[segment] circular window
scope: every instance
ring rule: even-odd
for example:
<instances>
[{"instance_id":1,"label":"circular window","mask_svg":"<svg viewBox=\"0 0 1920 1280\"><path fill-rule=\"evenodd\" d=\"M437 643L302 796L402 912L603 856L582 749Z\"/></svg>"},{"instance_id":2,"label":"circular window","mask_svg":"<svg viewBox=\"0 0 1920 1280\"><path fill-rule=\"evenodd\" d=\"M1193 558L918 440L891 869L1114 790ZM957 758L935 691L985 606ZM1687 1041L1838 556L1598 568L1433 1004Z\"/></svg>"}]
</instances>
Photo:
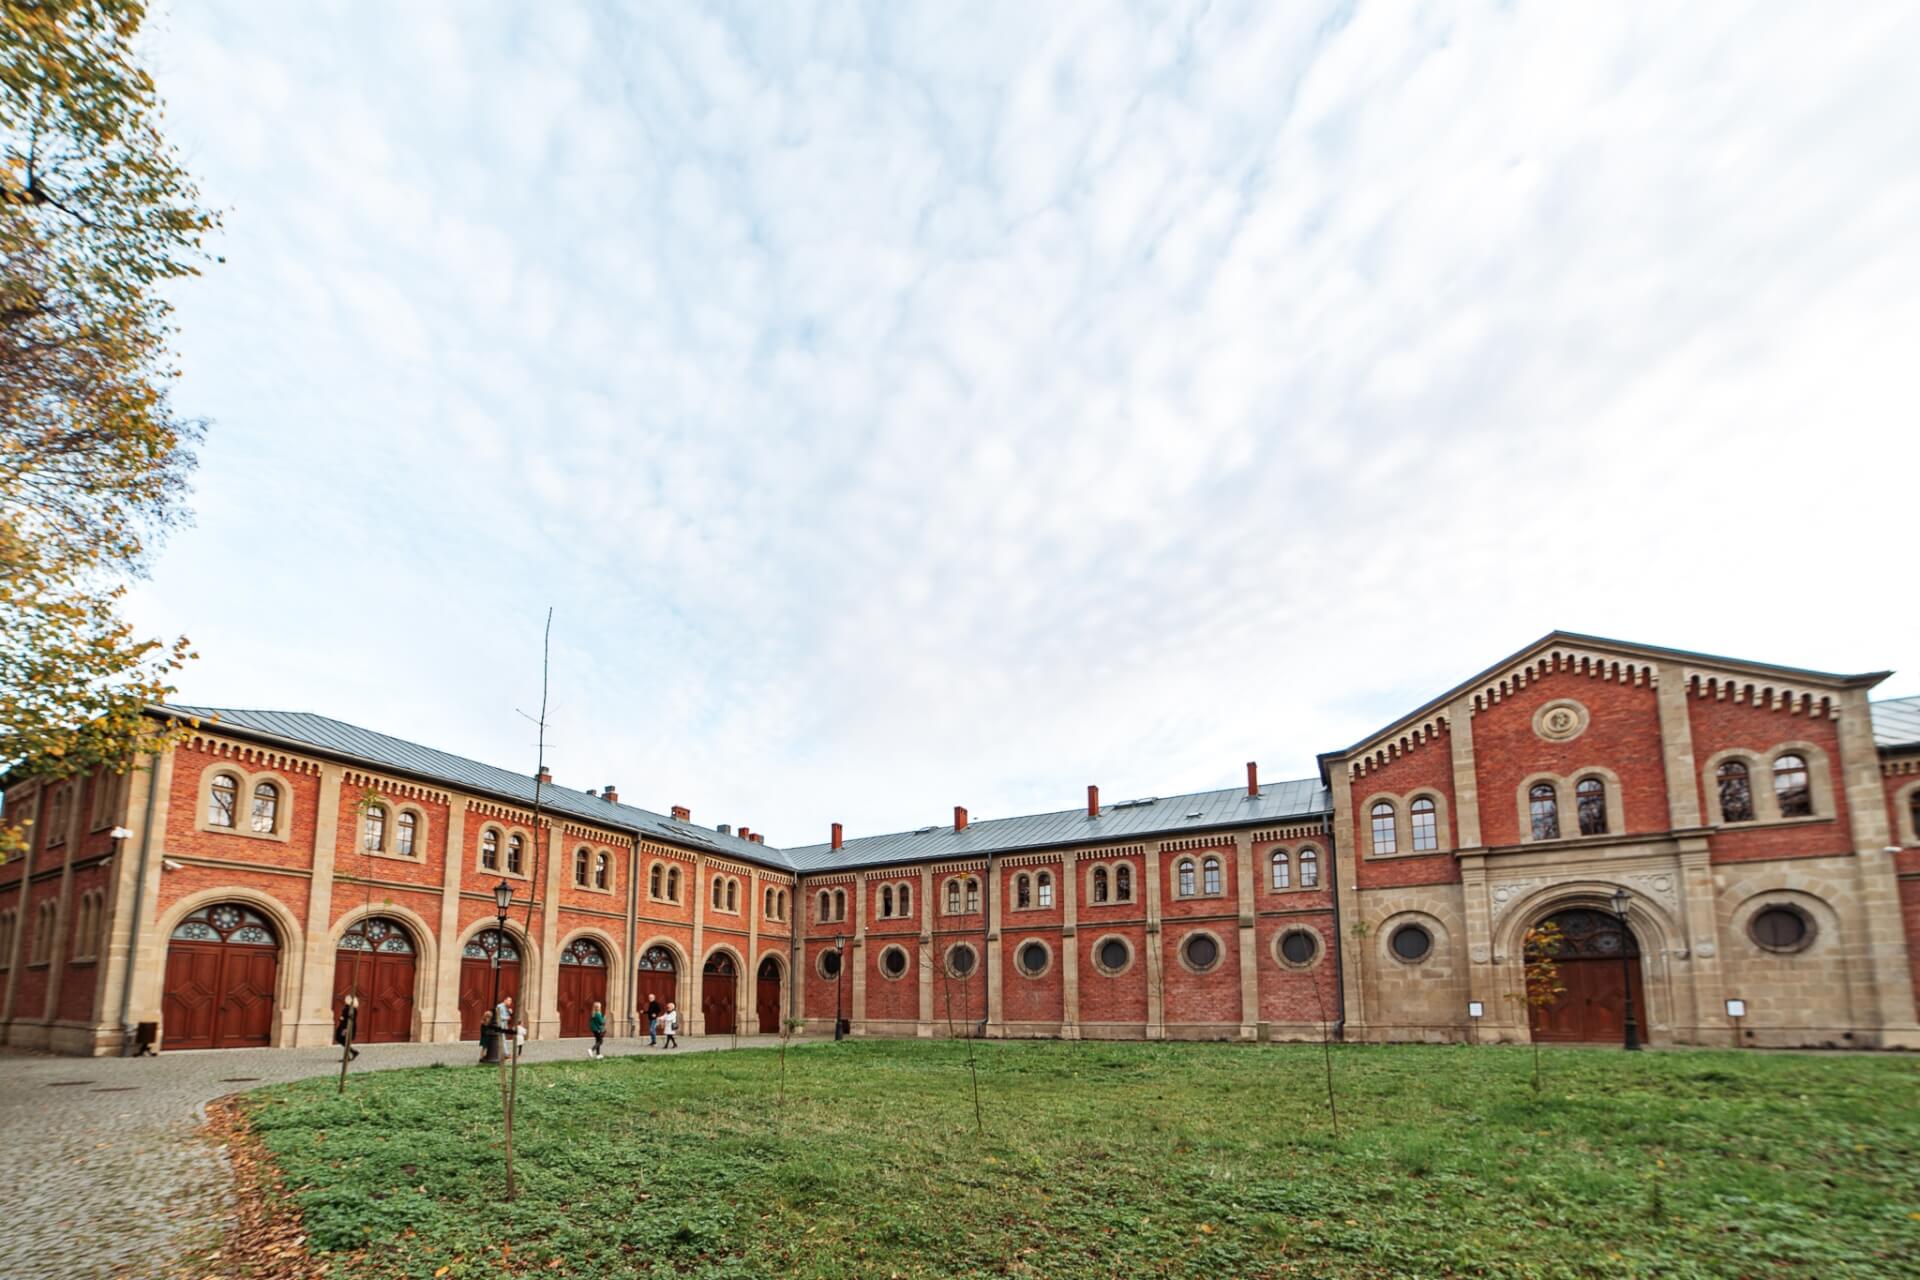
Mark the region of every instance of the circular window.
<instances>
[{"instance_id":1,"label":"circular window","mask_svg":"<svg viewBox=\"0 0 1920 1280\"><path fill-rule=\"evenodd\" d=\"M1424 926L1409 923L1396 930L1390 940L1391 950L1398 959L1410 963L1421 961L1429 955L1432 949L1432 935Z\"/></svg>"},{"instance_id":2,"label":"circular window","mask_svg":"<svg viewBox=\"0 0 1920 1280\"><path fill-rule=\"evenodd\" d=\"M880 967L883 975L891 979L898 979L907 972L909 961L906 952L897 946L885 948L880 957Z\"/></svg>"},{"instance_id":3,"label":"circular window","mask_svg":"<svg viewBox=\"0 0 1920 1280\"><path fill-rule=\"evenodd\" d=\"M1050 950L1045 943L1038 941L1028 941L1021 946L1017 953L1017 963L1021 972L1027 977L1038 977L1047 971L1051 958Z\"/></svg>"},{"instance_id":4,"label":"circular window","mask_svg":"<svg viewBox=\"0 0 1920 1280\"><path fill-rule=\"evenodd\" d=\"M1220 959L1220 943L1209 934L1198 933L1188 936L1182 945L1180 954L1186 966L1197 972L1204 972L1214 967Z\"/></svg>"},{"instance_id":5,"label":"circular window","mask_svg":"<svg viewBox=\"0 0 1920 1280\"><path fill-rule=\"evenodd\" d=\"M1103 973L1112 976L1123 972L1131 965L1132 949L1124 939L1110 935L1096 944L1093 955L1096 968Z\"/></svg>"},{"instance_id":6,"label":"circular window","mask_svg":"<svg viewBox=\"0 0 1920 1280\"><path fill-rule=\"evenodd\" d=\"M1811 941L1813 934L1812 922L1804 912L1795 907L1784 905L1771 905L1761 909L1751 918L1748 928L1752 940L1763 949L1776 952L1792 952L1804 949Z\"/></svg>"},{"instance_id":7,"label":"circular window","mask_svg":"<svg viewBox=\"0 0 1920 1280\"><path fill-rule=\"evenodd\" d=\"M1318 957L1320 950L1320 942L1318 934L1308 929L1291 929L1280 935L1277 944L1277 953L1281 963L1290 967L1303 968L1311 965Z\"/></svg>"},{"instance_id":8,"label":"circular window","mask_svg":"<svg viewBox=\"0 0 1920 1280\"><path fill-rule=\"evenodd\" d=\"M818 972L824 977L830 979L837 979L841 971L841 955L836 949L827 949L820 954L817 964Z\"/></svg>"},{"instance_id":9,"label":"circular window","mask_svg":"<svg viewBox=\"0 0 1920 1280\"><path fill-rule=\"evenodd\" d=\"M973 971L978 960L971 945L959 944L952 947L947 954L947 967L950 974L957 977L965 977Z\"/></svg>"}]
</instances>

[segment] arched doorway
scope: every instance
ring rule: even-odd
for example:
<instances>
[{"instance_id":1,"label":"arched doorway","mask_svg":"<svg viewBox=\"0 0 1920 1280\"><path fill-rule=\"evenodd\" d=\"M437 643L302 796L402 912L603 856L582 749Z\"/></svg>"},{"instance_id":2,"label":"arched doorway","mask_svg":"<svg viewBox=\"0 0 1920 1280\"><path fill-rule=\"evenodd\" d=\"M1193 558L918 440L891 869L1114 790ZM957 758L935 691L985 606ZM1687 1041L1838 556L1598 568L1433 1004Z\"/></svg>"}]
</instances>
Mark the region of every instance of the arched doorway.
<instances>
[{"instance_id":1,"label":"arched doorway","mask_svg":"<svg viewBox=\"0 0 1920 1280\"><path fill-rule=\"evenodd\" d=\"M395 919L375 916L360 921L342 935L335 957L333 1008L336 1018L348 994L357 994L361 1005L356 1030L357 1043L403 1042L412 1040L417 951L407 929Z\"/></svg>"},{"instance_id":2,"label":"arched doorway","mask_svg":"<svg viewBox=\"0 0 1920 1280\"><path fill-rule=\"evenodd\" d=\"M704 1029L707 1034L731 1034L736 1031L737 985L737 971L732 956L725 952L715 952L704 965L702 989L702 1009Z\"/></svg>"},{"instance_id":3,"label":"arched doorway","mask_svg":"<svg viewBox=\"0 0 1920 1280\"><path fill-rule=\"evenodd\" d=\"M459 999L463 1040L478 1040L483 1015L492 1006L495 987L494 966L498 963L498 990L500 998L515 997L516 1017L525 1018L528 1012L521 1008L521 959L514 938L490 927L476 935L464 945L461 963Z\"/></svg>"},{"instance_id":4,"label":"arched doorway","mask_svg":"<svg viewBox=\"0 0 1920 1280\"><path fill-rule=\"evenodd\" d=\"M1563 994L1551 1007L1531 1009L1530 1024L1533 1039L1551 1043L1624 1043L1626 983L1630 980L1636 1021L1645 1040L1646 1009L1639 950L1632 931L1610 912L1589 908L1572 908L1555 913L1541 923L1558 925L1564 939L1556 958Z\"/></svg>"},{"instance_id":5,"label":"arched doorway","mask_svg":"<svg viewBox=\"0 0 1920 1280\"><path fill-rule=\"evenodd\" d=\"M589 938L577 938L561 949L557 997L561 1037L582 1037L590 1035L589 1020L595 1002L605 1003L607 989L607 957L600 945Z\"/></svg>"},{"instance_id":6,"label":"arched doorway","mask_svg":"<svg viewBox=\"0 0 1920 1280\"><path fill-rule=\"evenodd\" d=\"M634 994L636 1011L644 1031L646 1012L649 1001L657 1002L663 1009L668 1002L677 999L677 963L674 953L666 946L654 945L645 949L638 961Z\"/></svg>"},{"instance_id":7,"label":"arched doorway","mask_svg":"<svg viewBox=\"0 0 1920 1280\"><path fill-rule=\"evenodd\" d=\"M278 965L279 943L266 919L242 904L222 903L193 912L175 927L169 940L163 997L163 1040L168 1049L264 1046L271 1042Z\"/></svg>"},{"instance_id":8,"label":"arched doorway","mask_svg":"<svg viewBox=\"0 0 1920 1280\"><path fill-rule=\"evenodd\" d=\"M773 956L766 956L760 964L757 975L756 992L756 1003L759 1031L763 1034L779 1034L781 1018L781 971L779 962Z\"/></svg>"}]
</instances>

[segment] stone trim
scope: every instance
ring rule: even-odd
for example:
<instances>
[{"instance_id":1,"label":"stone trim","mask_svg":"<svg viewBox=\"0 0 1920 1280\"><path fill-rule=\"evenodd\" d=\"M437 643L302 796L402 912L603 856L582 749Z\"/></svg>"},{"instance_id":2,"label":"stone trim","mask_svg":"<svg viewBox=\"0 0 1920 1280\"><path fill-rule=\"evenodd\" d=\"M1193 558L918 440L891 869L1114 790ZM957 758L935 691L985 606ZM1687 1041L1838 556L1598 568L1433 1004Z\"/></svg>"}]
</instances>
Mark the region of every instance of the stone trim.
<instances>
[{"instance_id":1,"label":"stone trim","mask_svg":"<svg viewBox=\"0 0 1920 1280\"><path fill-rule=\"evenodd\" d=\"M1453 852L1455 846L1452 839L1450 806L1446 793L1435 787L1422 785L1405 792L1374 792L1367 796L1355 810L1363 857L1370 859L1388 859L1412 856L1431 856ZM1436 846L1431 849L1414 849L1411 806L1419 799L1428 799L1434 803ZM1391 852L1380 852L1374 848L1372 809L1381 802L1392 806L1396 849Z\"/></svg>"},{"instance_id":2,"label":"stone trim","mask_svg":"<svg viewBox=\"0 0 1920 1280\"><path fill-rule=\"evenodd\" d=\"M1617 774L1602 765L1580 765L1566 775L1543 770L1527 775L1515 789L1520 844L1556 844L1569 841L1593 841L1626 834L1623 790ZM1607 831L1587 835L1580 832L1577 799L1577 784L1587 778L1598 778L1604 785ZM1554 788L1559 835L1550 839L1535 839L1532 833L1530 790L1540 783L1550 783Z\"/></svg>"},{"instance_id":3,"label":"stone trim","mask_svg":"<svg viewBox=\"0 0 1920 1280\"><path fill-rule=\"evenodd\" d=\"M1893 814L1897 844L1908 847L1920 846L1920 830L1916 830L1915 815L1915 805L1920 802L1920 777L1893 790L1892 796Z\"/></svg>"},{"instance_id":4,"label":"stone trim","mask_svg":"<svg viewBox=\"0 0 1920 1280\"><path fill-rule=\"evenodd\" d=\"M215 763L204 768L197 783L194 819L195 830L208 834L289 843L292 812L292 788L287 780L271 769L249 772L227 763ZM237 786L233 827L218 826L209 822L213 781L222 775L235 779ZM275 812L274 829L268 833L252 830L251 810L254 790L263 781L277 787L279 795Z\"/></svg>"},{"instance_id":5,"label":"stone trim","mask_svg":"<svg viewBox=\"0 0 1920 1280\"><path fill-rule=\"evenodd\" d=\"M1214 973L1222 968L1227 951L1223 939L1214 930L1204 927L1184 929L1178 936L1173 949L1176 961L1182 968L1195 975L1204 975ZM1209 939L1216 945L1216 956L1214 962L1204 968L1197 967L1188 959L1187 948L1192 940L1203 937Z\"/></svg>"},{"instance_id":6,"label":"stone trim","mask_svg":"<svg viewBox=\"0 0 1920 1280\"><path fill-rule=\"evenodd\" d=\"M1271 950L1274 959L1281 967L1291 971L1304 972L1316 969L1325 962L1328 950L1325 939L1317 929L1304 925L1285 927L1276 931L1271 941ZM1287 958L1281 948L1285 939L1295 935L1306 936L1312 940L1315 948L1312 958L1302 963L1295 963Z\"/></svg>"},{"instance_id":7,"label":"stone trim","mask_svg":"<svg viewBox=\"0 0 1920 1280\"><path fill-rule=\"evenodd\" d=\"M408 799L444 805L452 803L449 793L416 783L392 778L347 767L343 772L343 783L388 796L402 796Z\"/></svg>"},{"instance_id":8,"label":"stone trim","mask_svg":"<svg viewBox=\"0 0 1920 1280\"><path fill-rule=\"evenodd\" d=\"M1106 933L1095 938L1089 951L1089 959L1098 974L1108 977L1120 977L1132 969L1138 957L1137 950L1130 939L1119 933ZM1101 953L1109 941L1118 941L1127 949L1127 960L1121 967L1110 968L1101 960Z\"/></svg>"},{"instance_id":9,"label":"stone trim","mask_svg":"<svg viewBox=\"0 0 1920 1280\"><path fill-rule=\"evenodd\" d=\"M499 821L485 820L476 827L473 839L472 865L476 873L485 876L498 876L511 880L532 881L533 867L538 861L538 842L530 831L523 827L506 825ZM499 867L489 869L482 860L482 850L486 834L490 829L499 835L498 849ZM523 837L522 870L516 872L510 869L509 846L514 835Z\"/></svg>"},{"instance_id":10,"label":"stone trim","mask_svg":"<svg viewBox=\"0 0 1920 1280\"><path fill-rule=\"evenodd\" d=\"M1055 963L1055 954L1052 944L1044 938L1036 936L1027 936L1015 941L1012 948L1012 967L1017 975L1027 980L1040 980L1053 970ZM1022 962L1022 956L1027 947L1037 945L1043 949L1046 959L1037 971L1029 971Z\"/></svg>"},{"instance_id":11,"label":"stone trim","mask_svg":"<svg viewBox=\"0 0 1920 1280\"><path fill-rule=\"evenodd\" d=\"M1752 705L1789 714L1836 720L1840 719L1840 702L1830 694L1782 682L1742 679L1689 669L1683 673L1690 695L1704 699Z\"/></svg>"},{"instance_id":12,"label":"stone trim","mask_svg":"<svg viewBox=\"0 0 1920 1280\"><path fill-rule=\"evenodd\" d=\"M363 802L369 799L386 810L387 818L383 842L386 847L377 850L366 848L368 816L364 807L356 804L357 822L353 852L370 857L387 858L409 863L422 863L426 860L430 828L428 815L421 806L409 800L398 802L382 791L368 790L363 796ZM415 854L401 854L394 850L401 813L412 813L415 819Z\"/></svg>"},{"instance_id":13,"label":"stone trim","mask_svg":"<svg viewBox=\"0 0 1920 1280\"><path fill-rule=\"evenodd\" d=\"M250 743L220 737L198 731L189 736L187 746L209 752L221 758L260 768L300 774L318 774L322 766L317 762L295 755Z\"/></svg>"},{"instance_id":14,"label":"stone trim","mask_svg":"<svg viewBox=\"0 0 1920 1280\"><path fill-rule=\"evenodd\" d=\"M1722 830L1743 830L1760 826L1833 819L1836 813L1831 764L1824 749L1805 741L1785 741L1759 751L1735 747L1712 754L1703 762L1700 773L1702 792L1707 801L1705 818L1709 825ZM1807 761L1812 814L1791 818L1782 817L1774 784L1773 767L1779 756L1797 754ZM1720 764L1737 759L1747 763L1755 816L1751 821L1727 822L1721 814L1717 773Z\"/></svg>"},{"instance_id":15,"label":"stone trim","mask_svg":"<svg viewBox=\"0 0 1920 1280\"><path fill-rule=\"evenodd\" d=\"M1450 724L1448 712L1441 712L1433 715L1423 722L1397 735L1383 747L1378 747L1359 757L1350 759L1348 765L1348 779L1356 779L1432 743Z\"/></svg>"}]
</instances>

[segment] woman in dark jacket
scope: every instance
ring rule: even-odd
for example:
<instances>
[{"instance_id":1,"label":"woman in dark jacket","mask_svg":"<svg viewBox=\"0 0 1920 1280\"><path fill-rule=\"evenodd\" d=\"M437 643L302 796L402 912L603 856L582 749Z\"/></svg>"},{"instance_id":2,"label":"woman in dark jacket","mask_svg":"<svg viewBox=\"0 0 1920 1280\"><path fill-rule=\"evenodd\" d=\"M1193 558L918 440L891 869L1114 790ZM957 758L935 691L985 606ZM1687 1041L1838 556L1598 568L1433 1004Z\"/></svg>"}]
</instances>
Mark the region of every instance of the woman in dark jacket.
<instances>
[{"instance_id":1,"label":"woman in dark jacket","mask_svg":"<svg viewBox=\"0 0 1920 1280\"><path fill-rule=\"evenodd\" d=\"M351 1046L357 1030L357 997L351 994L345 997L334 1032L333 1040L335 1044L348 1048L351 1058L356 1059L360 1054L358 1049Z\"/></svg>"}]
</instances>

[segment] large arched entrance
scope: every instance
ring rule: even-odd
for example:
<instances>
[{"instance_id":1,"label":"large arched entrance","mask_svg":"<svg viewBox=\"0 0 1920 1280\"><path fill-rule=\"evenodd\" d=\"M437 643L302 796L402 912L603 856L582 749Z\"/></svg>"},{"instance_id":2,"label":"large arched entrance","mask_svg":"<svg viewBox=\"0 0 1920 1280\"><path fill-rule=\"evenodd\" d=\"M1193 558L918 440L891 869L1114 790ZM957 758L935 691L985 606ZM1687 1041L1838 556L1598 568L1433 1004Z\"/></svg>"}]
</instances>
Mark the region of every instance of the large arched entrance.
<instances>
[{"instance_id":1,"label":"large arched entrance","mask_svg":"<svg viewBox=\"0 0 1920 1280\"><path fill-rule=\"evenodd\" d=\"M334 977L333 1010L337 1018L348 994L359 996L359 1013L355 1035L358 1043L404 1042L412 1040L417 951L408 930L398 921L374 915L357 923L343 934L336 952Z\"/></svg>"},{"instance_id":2,"label":"large arched entrance","mask_svg":"<svg viewBox=\"0 0 1920 1280\"><path fill-rule=\"evenodd\" d=\"M758 1017L758 1029L763 1034L776 1034L780 1031L781 1009L781 970L779 962L772 956L766 956L758 968L756 987L756 1009Z\"/></svg>"},{"instance_id":3,"label":"large arched entrance","mask_svg":"<svg viewBox=\"0 0 1920 1280\"><path fill-rule=\"evenodd\" d=\"M516 941L497 929L489 928L476 935L465 944L461 961L459 999L463 1040L478 1040L483 1015L492 1006L495 980L494 965L498 963L498 991L500 998L515 997L516 1017L524 1018L527 1012L521 1008L521 960Z\"/></svg>"},{"instance_id":4,"label":"large arched entrance","mask_svg":"<svg viewBox=\"0 0 1920 1280\"><path fill-rule=\"evenodd\" d=\"M703 969L702 1008L704 1030L708 1034L733 1034L737 1029L737 970L732 956L726 952L716 952L707 961Z\"/></svg>"},{"instance_id":5,"label":"large arched entrance","mask_svg":"<svg viewBox=\"0 0 1920 1280\"><path fill-rule=\"evenodd\" d=\"M607 957L600 945L589 938L577 938L561 949L557 997L561 1037L582 1037L590 1035L589 1019L595 1003L604 1003L607 992Z\"/></svg>"},{"instance_id":6,"label":"large arched entrance","mask_svg":"<svg viewBox=\"0 0 1920 1280\"><path fill-rule=\"evenodd\" d=\"M1555 913L1541 923L1559 927L1564 939L1556 958L1563 993L1552 1006L1531 1009L1530 1026L1533 1039L1551 1043L1597 1043L1620 1044L1624 1041L1626 984L1630 981L1636 1022L1645 1040L1646 1006L1638 945L1631 930L1610 912L1588 908L1572 908Z\"/></svg>"},{"instance_id":7,"label":"large arched entrance","mask_svg":"<svg viewBox=\"0 0 1920 1280\"><path fill-rule=\"evenodd\" d=\"M191 913L174 928L169 940L162 1004L164 1045L169 1049L263 1046L271 1042L280 943L263 916L241 904L221 903Z\"/></svg>"},{"instance_id":8,"label":"large arched entrance","mask_svg":"<svg viewBox=\"0 0 1920 1280\"><path fill-rule=\"evenodd\" d=\"M653 945L643 951L638 961L634 991L635 1007L642 1030L646 1029L646 1014L649 1003L657 1003L664 1010L666 1004L677 999L677 963L674 952L665 946Z\"/></svg>"}]
</instances>

